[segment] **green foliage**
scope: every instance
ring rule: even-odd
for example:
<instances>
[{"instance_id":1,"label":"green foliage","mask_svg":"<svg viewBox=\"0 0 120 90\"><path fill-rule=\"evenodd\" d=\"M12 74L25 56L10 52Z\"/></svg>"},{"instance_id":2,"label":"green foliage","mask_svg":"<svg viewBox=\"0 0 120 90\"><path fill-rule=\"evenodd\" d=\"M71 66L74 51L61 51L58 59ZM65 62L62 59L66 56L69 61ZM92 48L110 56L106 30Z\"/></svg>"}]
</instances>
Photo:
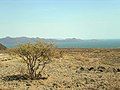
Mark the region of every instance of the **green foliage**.
<instances>
[{"instance_id":1,"label":"green foliage","mask_svg":"<svg viewBox=\"0 0 120 90\"><path fill-rule=\"evenodd\" d=\"M9 52L20 57L24 60L27 65L29 76L30 79L36 79L41 77L41 73L45 67L45 65L51 62L52 58L53 57L54 57L55 50L55 46L53 44L44 42L45 41L38 41L35 43L29 43L20 45L16 48L9 50Z\"/></svg>"}]
</instances>

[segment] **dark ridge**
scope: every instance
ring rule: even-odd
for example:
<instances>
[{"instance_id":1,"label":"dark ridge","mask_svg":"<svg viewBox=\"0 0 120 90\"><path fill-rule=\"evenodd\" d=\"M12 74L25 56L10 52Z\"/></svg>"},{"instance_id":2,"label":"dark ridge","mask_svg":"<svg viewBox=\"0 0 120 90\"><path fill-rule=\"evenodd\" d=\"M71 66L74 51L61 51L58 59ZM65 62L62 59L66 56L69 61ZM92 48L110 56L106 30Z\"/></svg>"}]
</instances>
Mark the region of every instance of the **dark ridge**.
<instances>
[{"instance_id":1,"label":"dark ridge","mask_svg":"<svg viewBox=\"0 0 120 90\"><path fill-rule=\"evenodd\" d=\"M0 50L5 50L7 48L5 46L0 43Z\"/></svg>"}]
</instances>

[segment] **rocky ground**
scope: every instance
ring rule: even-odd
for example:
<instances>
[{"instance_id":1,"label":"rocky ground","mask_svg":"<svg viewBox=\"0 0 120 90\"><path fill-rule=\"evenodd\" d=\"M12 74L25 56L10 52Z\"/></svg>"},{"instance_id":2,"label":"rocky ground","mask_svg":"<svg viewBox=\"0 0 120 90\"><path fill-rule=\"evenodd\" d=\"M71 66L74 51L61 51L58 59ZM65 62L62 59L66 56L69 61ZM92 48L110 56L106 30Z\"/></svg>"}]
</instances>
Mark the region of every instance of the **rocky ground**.
<instances>
[{"instance_id":1,"label":"rocky ground","mask_svg":"<svg viewBox=\"0 0 120 90\"><path fill-rule=\"evenodd\" d=\"M64 52L63 57L63 58L58 59L54 59L51 63L47 65L43 73L41 74L46 78L39 80L26 80L23 75L25 74L26 70L26 66L24 62L22 62L20 58L18 58L12 57L4 53L1 53L0 56L0 90L120 90L120 49L59 49L62 50Z\"/></svg>"}]
</instances>

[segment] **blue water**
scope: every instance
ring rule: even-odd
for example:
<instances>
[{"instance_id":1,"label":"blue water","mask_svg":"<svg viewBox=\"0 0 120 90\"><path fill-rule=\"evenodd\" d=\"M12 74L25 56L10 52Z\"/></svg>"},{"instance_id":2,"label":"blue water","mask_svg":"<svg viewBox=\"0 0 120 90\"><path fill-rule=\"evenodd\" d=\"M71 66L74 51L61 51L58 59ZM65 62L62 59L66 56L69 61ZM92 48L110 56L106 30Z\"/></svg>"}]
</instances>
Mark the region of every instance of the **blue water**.
<instances>
[{"instance_id":1,"label":"blue water","mask_svg":"<svg viewBox=\"0 0 120 90\"><path fill-rule=\"evenodd\" d=\"M71 41L59 40L53 41L55 45L59 48L120 48L120 39L116 40L118 39L114 40L87 40L75 41ZM10 43L11 44L6 43L8 44L3 44L9 48L14 47L18 44L14 44Z\"/></svg>"},{"instance_id":2,"label":"blue water","mask_svg":"<svg viewBox=\"0 0 120 90\"><path fill-rule=\"evenodd\" d=\"M68 41L64 42L66 41L62 42L56 42L56 45L61 48L120 48L120 40L97 40L99 41L95 40L96 41L92 40L84 40L82 41L78 41L80 42L74 41Z\"/></svg>"}]
</instances>

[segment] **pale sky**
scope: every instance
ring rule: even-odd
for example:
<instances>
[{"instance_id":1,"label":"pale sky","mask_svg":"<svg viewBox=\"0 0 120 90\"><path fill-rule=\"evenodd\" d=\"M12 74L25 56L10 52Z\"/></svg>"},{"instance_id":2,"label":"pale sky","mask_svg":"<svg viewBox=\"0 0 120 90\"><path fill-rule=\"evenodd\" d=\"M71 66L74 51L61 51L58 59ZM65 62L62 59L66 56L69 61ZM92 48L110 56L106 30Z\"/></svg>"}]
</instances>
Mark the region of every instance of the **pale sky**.
<instances>
[{"instance_id":1,"label":"pale sky","mask_svg":"<svg viewBox=\"0 0 120 90\"><path fill-rule=\"evenodd\" d=\"M120 39L120 0L0 0L0 38L8 36L15 37L19 37L23 36L30 37L54 38L70 38L91 39Z\"/></svg>"}]
</instances>

